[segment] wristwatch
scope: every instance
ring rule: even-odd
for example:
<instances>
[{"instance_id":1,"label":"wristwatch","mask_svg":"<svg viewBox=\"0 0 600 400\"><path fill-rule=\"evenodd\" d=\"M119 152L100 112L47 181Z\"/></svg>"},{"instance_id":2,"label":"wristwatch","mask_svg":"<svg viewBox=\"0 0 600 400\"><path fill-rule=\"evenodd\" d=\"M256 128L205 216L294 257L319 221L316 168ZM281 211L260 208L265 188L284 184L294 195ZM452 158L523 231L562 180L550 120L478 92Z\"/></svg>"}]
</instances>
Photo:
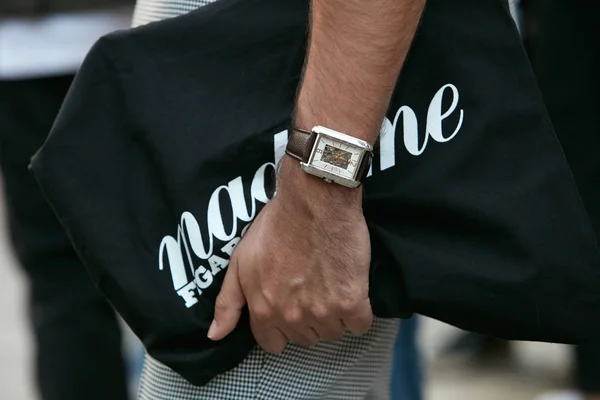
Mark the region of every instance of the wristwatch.
<instances>
[{"instance_id":1,"label":"wristwatch","mask_svg":"<svg viewBox=\"0 0 600 400\"><path fill-rule=\"evenodd\" d=\"M292 127L289 134L286 154L300 161L301 169L307 173L323 179L327 182L333 182L351 188L357 188L364 180L369 170L374 149L365 141L337 131L320 126L316 126L309 131Z\"/></svg>"}]
</instances>

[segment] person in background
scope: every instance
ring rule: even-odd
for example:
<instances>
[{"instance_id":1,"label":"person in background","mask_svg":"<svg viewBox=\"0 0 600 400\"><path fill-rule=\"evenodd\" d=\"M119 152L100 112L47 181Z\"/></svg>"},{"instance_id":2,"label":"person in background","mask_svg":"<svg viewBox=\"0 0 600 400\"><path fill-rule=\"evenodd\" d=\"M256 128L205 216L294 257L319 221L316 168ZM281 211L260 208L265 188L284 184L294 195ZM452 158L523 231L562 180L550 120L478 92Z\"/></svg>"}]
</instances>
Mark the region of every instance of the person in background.
<instances>
[{"instance_id":1,"label":"person in background","mask_svg":"<svg viewBox=\"0 0 600 400\"><path fill-rule=\"evenodd\" d=\"M584 204L591 218L592 224L600 243L600 123L598 117L600 110L600 25L600 3L594 0L523 0L524 21L526 45L551 119L572 171ZM552 392L541 395L537 400L600 400L600 344L586 344L574 348L575 362L575 391Z\"/></svg>"},{"instance_id":2,"label":"person in background","mask_svg":"<svg viewBox=\"0 0 600 400\"><path fill-rule=\"evenodd\" d=\"M390 400L423 400L423 390L422 367L420 349L418 344L419 320L419 315L414 315L409 319L403 320L400 325L394 349L392 369L391 390L391 396Z\"/></svg>"},{"instance_id":3,"label":"person in background","mask_svg":"<svg viewBox=\"0 0 600 400\"><path fill-rule=\"evenodd\" d=\"M128 392L119 324L115 313L91 281L69 241L28 170L29 159L44 142L76 71L90 47L102 34L129 26L132 11L128 0L0 0L0 161L10 234L18 259L24 270L28 283L28 311L35 347L35 375L38 391L42 400L126 400Z\"/></svg>"}]
</instances>

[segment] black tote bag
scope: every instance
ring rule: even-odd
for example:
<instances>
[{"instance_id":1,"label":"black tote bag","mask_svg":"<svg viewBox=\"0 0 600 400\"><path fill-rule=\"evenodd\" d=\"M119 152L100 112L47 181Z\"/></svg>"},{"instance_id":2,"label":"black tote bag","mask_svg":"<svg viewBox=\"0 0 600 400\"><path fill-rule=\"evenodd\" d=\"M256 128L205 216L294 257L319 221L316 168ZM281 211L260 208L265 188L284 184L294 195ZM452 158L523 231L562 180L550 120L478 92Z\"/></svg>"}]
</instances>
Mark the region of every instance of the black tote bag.
<instances>
[{"instance_id":1,"label":"black tote bag","mask_svg":"<svg viewBox=\"0 0 600 400\"><path fill-rule=\"evenodd\" d=\"M306 47L307 3L303 0L223 0L187 15L104 37L90 52L74 83L47 142L32 161L34 173L97 285L144 343L150 355L174 369L193 384L203 385L217 374L235 367L254 345L246 314L233 334L215 344L206 338L216 298L231 254L247 226L272 195L276 162L282 157ZM371 173L365 184L364 210L372 237L371 296L374 312L381 317L406 317L415 311L473 331L505 338L576 343L600 338L600 254L570 171L549 122L504 0L430 0L392 99Z\"/></svg>"}]
</instances>

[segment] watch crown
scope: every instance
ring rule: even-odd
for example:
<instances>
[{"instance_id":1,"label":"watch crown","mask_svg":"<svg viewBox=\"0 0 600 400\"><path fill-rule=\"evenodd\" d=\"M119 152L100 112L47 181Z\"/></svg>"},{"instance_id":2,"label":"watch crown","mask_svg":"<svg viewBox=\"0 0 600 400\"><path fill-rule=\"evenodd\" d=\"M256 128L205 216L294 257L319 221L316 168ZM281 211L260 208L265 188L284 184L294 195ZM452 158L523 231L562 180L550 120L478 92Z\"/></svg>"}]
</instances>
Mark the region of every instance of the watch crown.
<instances>
[{"instance_id":1,"label":"watch crown","mask_svg":"<svg viewBox=\"0 0 600 400\"><path fill-rule=\"evenodd\" d=\"M332 183L333 181L331 179L327 178L323 178L323 180L327 183Z\"/></svg>"}]
</instances>

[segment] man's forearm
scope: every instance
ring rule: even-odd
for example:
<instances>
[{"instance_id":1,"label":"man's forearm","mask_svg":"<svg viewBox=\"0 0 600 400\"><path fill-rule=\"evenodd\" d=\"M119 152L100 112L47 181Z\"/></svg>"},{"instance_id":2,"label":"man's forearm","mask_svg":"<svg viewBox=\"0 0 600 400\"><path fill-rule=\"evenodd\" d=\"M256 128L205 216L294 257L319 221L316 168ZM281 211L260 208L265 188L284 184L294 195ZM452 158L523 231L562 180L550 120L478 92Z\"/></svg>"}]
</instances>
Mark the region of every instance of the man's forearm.
<instances>
[{"instance_id":1,"label":"man's forearm","mask_svg":"<svg viewBox=\"0 0 600 400\"><path fill-rule=\"evenodd\" d=\"M426 0L313 0L311 14L311 33L309 52L299 93L295 121L297 127L307 129L320 125L357 137L373 144L377 139L394 87L412 41ZM323 212L342 211L360 209L362 191L325 183L321 180L303 173L294 159L286 158L282 165L277 192L297 209L305 208Z\"/></svg>"},{"instance_id":2,"label":"man's forearm","mask_svg":"<svg viewBox=\"0 0 600 400\"><path fill-rule=\"evenodd\" d=\"M376 140L398 76L413 38L426 0L313 0L311 14L311 33L308 57L297 106L296 124L309 129L315 125L323 125L366 140L372 143Z\"/></svg>"}]
</instances>

